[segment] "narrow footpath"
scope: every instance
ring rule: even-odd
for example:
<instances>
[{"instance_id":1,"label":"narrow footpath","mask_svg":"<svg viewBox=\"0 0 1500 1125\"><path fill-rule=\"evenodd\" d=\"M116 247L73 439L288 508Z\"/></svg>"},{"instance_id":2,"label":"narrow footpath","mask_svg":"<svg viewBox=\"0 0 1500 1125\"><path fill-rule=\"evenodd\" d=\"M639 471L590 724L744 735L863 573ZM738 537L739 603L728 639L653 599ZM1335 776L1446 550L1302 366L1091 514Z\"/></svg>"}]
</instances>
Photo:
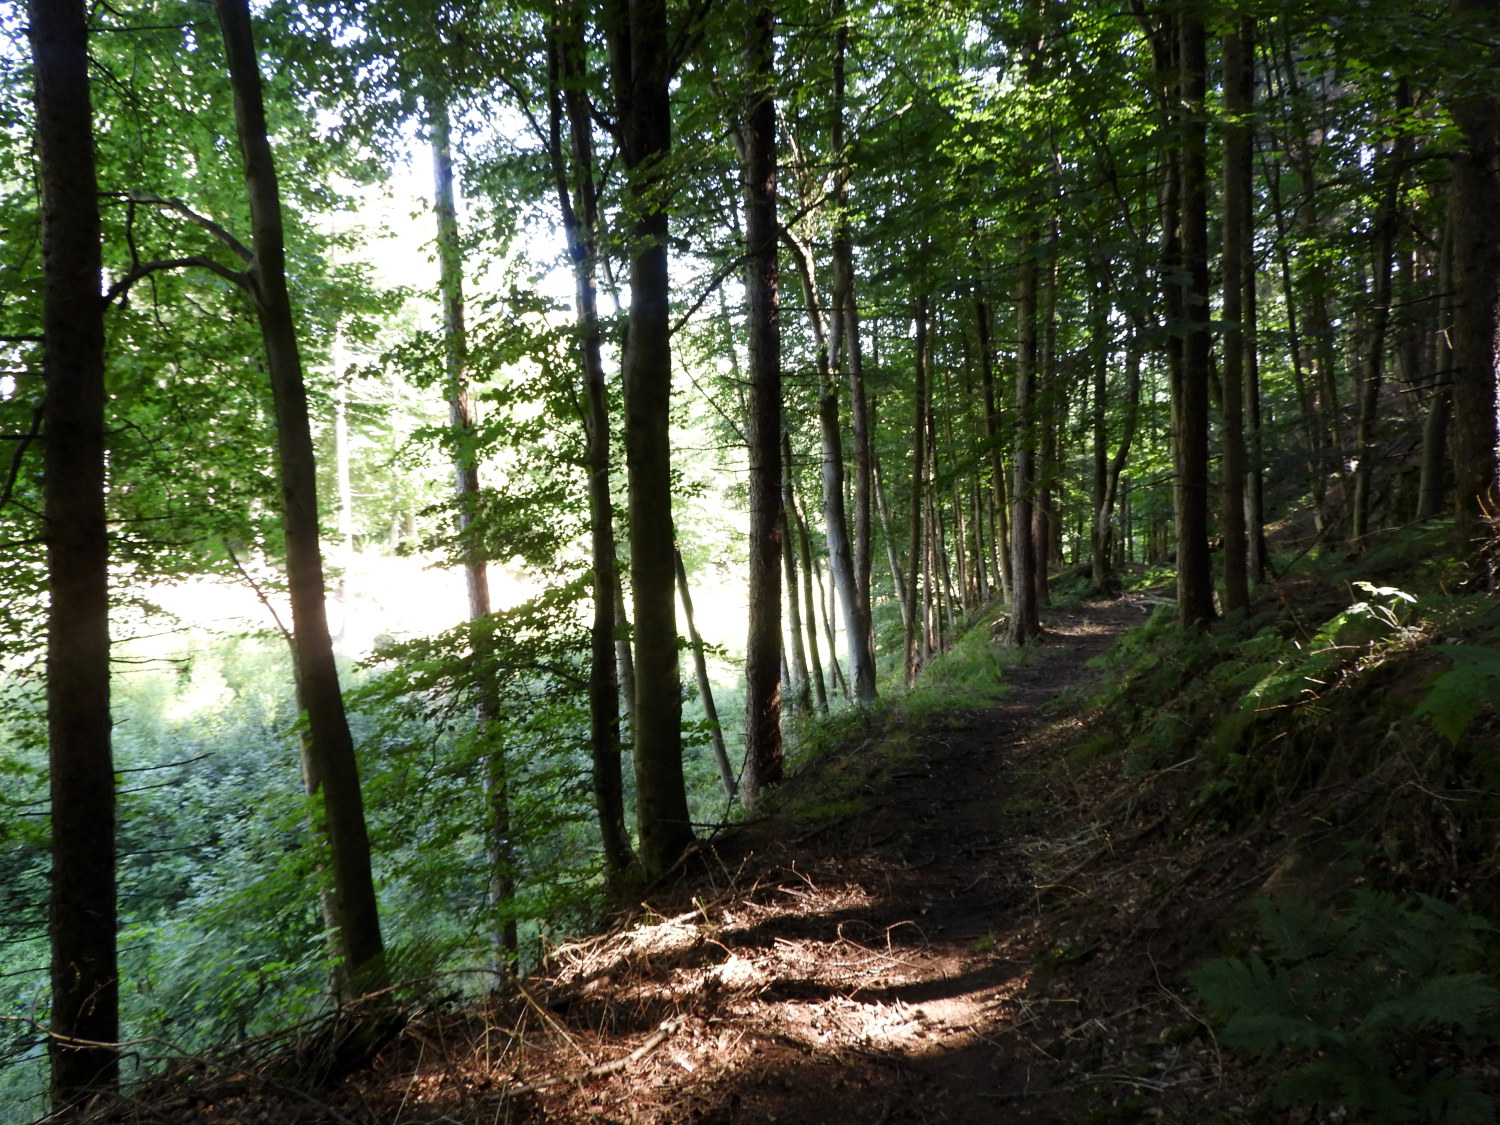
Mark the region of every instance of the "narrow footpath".
<instances>
[{"instance_id":1,"label":"narrow footpath","mask_svg":"<svg viewBox=\"0 0 1500 1125\"><path fill-rule=\"evenodd\" d=\"M1046 640L1003 674L1010 692L992 708L942 712L882 730L874 718L798 770L778 795L774 814L715 839L613 931L557 948L518 998L432 1012L413 1021L371 1066L329 1091L243 1074L235 1096L208 1099L170 1120L218 1125L380 1125L536 1123L662 1125L1028 1123L1201 1122L1245 1097L1224 1074L1210 1031L1197 1015L1181 975L1212 950L1213 932L1243 887L1243 855L1194 853L1171 843L1155 790L1121 776L1118 766L1066 766L1066 753L1085 729L1096 738L1109 718L1084 714L1088 661L1144 616L1140 605L1110 600L1048 615Z\"/></svg>"}]
</instances>

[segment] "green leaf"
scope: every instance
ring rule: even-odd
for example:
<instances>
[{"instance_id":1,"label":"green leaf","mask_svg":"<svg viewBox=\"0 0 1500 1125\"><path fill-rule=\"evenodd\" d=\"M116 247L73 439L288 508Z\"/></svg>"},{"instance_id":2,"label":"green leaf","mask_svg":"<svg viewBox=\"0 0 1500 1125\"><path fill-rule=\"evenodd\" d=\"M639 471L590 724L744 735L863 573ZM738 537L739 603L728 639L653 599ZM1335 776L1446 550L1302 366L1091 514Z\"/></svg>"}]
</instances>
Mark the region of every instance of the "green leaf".
<instances>
[{"instance_id":1,"label":"green leaf","mask_svg":"<svg viewBox=\"0 0 1500 1125\"><path fill-rule=\"evenodd\" d=\"M1486 647L1466 645L1434 646L1435 650L1449 657L1454 667L1432 679L1428 696L1416 710L1415 714L1427 716L1436 730L1455 744L1490 697L1496 680L1500 680L1500 650Z\"/></svg>"}]
</instances>

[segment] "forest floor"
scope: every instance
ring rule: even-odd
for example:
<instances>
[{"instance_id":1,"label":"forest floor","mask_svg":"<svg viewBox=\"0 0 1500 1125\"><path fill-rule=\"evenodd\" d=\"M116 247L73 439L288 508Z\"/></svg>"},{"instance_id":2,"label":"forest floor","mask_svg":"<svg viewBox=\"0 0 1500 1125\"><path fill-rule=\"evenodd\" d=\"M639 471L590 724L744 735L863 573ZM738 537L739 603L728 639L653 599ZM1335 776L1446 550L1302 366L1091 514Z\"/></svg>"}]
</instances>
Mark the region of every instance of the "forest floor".
<instances>
[{"instance_id":1,"label":"forest floor","mask_svg":"<svg viewBox=\"0 0 1500 1125\"><path fill-rule=\"evenodd\" d=\"M1108 733L1109 716L1085 713L1088 661L1144 616L1140 604L1122 600L1084 604L1047 616L1045 640L1003 672L1009 691L997 705L900 722L900 729L868 729L803 764L776 795L775 812L720 834L609 932L554 949L544 970L505 1000L433 1011L412 1020L369 1067L321 1094L289 1079L245 1079L236 1090L204 1090L163 1120L226 1123L673 1123L914 1123L1202 1121L1247 1103L1255 1093L1226 1071L1183 975L1215 950L1215 936L1237 901L1267 877L1273 859L1244 839L1191 847L1169 839L1173 800L1156 779L1128 779L1115 764L1068 766L1065 752L1085 734Z\"/></svg>"}]
</instances>

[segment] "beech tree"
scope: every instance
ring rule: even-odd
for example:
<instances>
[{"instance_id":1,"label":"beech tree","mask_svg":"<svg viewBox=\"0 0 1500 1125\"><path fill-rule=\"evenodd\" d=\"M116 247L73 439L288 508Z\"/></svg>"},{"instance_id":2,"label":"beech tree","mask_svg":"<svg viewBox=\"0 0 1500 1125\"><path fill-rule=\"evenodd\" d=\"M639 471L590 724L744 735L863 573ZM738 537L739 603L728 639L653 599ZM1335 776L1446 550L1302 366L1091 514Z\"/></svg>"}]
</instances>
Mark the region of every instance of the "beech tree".
<instances>
[{"instance_id":1,"label":"beech tree","mask_svg":"<svg viewBox=\"0 0 1500 1125\"><path fill-rule=\"evenodd\" d=\"M105 347L101 241L84 4L71 0L36 0L28 6L35 85L37 168L42 194L45 504L49 612L46 670L52 845L50 1054L53 1108L63 1114L96 1093L110 1093L118 1083L119 987L116 943L115 794L110 705L109 557L105 499Z\"/></svg>"},{"instance_id":2,"label":"beech tree","mask_svg":"<svg viewBox=\"0 0 1500 1125\"><path fill-rule=\"evenodd\" d=\"M635 672L634 747L640 860L648 877L663 874L694 841L683 782L680 679L674 588L675 537L673 528L669 420L671 397L670 291L664 164L671 147L671 61L664 0L606 0L601 13L608 41L621 155L627 179L630 303L622 366L624 389Z\"/></svg>"},{"instance_id":3,"label":"beech tree","mask_svg":"<svg viewBox=\"0 0 1500 1125\"><path fill-rule=\"evenodd\" d=\"M304 740L304 779L309 793L322 798L321 829L328 839L331 892L325 900L339 955L338 985L341 995L352 995L384 984L383 943L371 869L370 850L353 741L349 730L327 621L326 592L319 534L316 471L301 358L287 285L280 194L268 134L247 0L216 0L234 97L235 119L251 216L252 244L246 251L246 285L254 302L264 345L275 415L288 579L293 621L291 638L298 700L307 724Z\"/></svg>"},{"instance_id":4,"label":"beech tree","mask_svg":"<svg viewBox=\"0 0 1500 1125\"><path fill-rule=\"evenodd\" d=\"M749 585L750 618L746 660L746 717L744 794L751 805L763 787L777 783L782 774L781 702L781 572L785 526L782 510L780 331L777 258L775 106L772 93L774 18L770 7L755 8L748 18L745 57L747 94L743 130L747 258L746 277L750 399L747 433L750 462L751 511Z\"/></svg>"}]
</instances>

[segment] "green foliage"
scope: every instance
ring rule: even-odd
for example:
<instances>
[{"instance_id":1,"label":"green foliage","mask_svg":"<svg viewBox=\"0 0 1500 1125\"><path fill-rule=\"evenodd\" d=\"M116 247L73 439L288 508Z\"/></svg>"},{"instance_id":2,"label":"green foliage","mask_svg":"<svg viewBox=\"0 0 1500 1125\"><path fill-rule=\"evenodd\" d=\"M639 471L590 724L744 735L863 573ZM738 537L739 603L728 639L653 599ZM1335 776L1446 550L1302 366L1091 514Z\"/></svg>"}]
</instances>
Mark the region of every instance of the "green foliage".
<instances>
[{"instance_id":1,"label":"green foliage","mask_svg":"<svg viewBox=\"0 0 1500 1125\"><path fill-rule=\"evenodd\" d=\"M1494 698L1496 681L1500 679L1500 649L1470 645L1438 645L1432 649L1450 658L1452 667L1431 679L1429 693L1415 713L1428 719L1436 730L1455 745L1479 712Z\"/></svg>"},{"instance_id":2,"label":"green foliage","mask_svg":"<svg viewBox=\"0 0 1500 1125\"><path fill-rule=\"evenodd\" d=\"M984 620L967 629L947 651L938 655L921 670L915 690L905 703L907 707L921 710L923 705L951 707L978 706L993 702L1005 693L1002 647L992 639L990 621Z\"/></svg>"},{"instance_id":3,"label":"green foliage","mask_svg":"<svg viewBox=\"0 0 1500 1125\"><path fill-rule=\"evenodd\" d=\"M1472 1125L1494 1120L1494 1105L1467 1070L1480 1055L1500 1044L1500 992L1477 966L1493 926L1426 895L1408 903L1392 895L1360 889L1347 910L1330 911L1303 899L1256 900L1258 950L1245 956L1208 962L1191 979L1208 1007L1223 1020L1220 1041L1279 1071L1273 1095L1279 1104L1339 1109L1370 1123L1419 1122Z\"/></svg>"}]
</instances>

